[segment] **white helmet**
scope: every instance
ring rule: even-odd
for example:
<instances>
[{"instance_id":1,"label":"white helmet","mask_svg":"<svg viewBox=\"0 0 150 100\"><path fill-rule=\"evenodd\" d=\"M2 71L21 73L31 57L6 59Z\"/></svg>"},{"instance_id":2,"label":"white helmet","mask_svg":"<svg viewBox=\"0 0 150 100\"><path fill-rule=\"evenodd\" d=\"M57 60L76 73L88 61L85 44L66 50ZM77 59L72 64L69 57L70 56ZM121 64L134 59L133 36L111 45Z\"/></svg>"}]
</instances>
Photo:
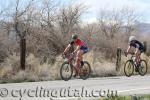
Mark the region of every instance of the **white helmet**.
<instances>
[{"instance_id":1,"label":"white helmet","mask_svg":"<svg viewBox=\"0 0 150 100\"><path fill-rule=\"evenodd\" d=\"M136 38L135 36L130 36L129 38L129 42L130 42L137 39Z\"/></svg>"}]
</instances>

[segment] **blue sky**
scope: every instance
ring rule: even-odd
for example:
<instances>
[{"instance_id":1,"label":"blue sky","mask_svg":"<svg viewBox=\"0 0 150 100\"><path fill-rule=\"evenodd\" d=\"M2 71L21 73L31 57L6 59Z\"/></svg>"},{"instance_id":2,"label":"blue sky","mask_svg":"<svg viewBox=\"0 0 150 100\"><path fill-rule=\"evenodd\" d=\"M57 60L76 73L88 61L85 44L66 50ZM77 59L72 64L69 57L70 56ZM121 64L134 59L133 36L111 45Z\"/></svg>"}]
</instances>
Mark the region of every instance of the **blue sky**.
<instances>
[{"instance_id":1,"label":"blue sky","mask_svg":"<svg viewBox=\"0 0 150 100\"><path fill-rule=\"evenodd\" d=\"M120 9L125 6L127 6L134 9L138 12L143 16L142 22L146 22L150 23L150 0L56 0L61 2L61 5L67 5L71 3L72 2L80 3L84 3L86 6L87 4L87 6L89 10L88 9L88 14L87 14L84 16L83 16L82 20L86 22L92 22L96 20L96 14L98 13L99 9L109 9L107 10L116 9ZM13 4L14 0L0 0L0 8L5 8L5 7L10 5L8 4ZM23 0L24 2L25 4L27 0Z\"/></svg>"},{"instance_id":2,"label":"blue sky","mask_svg":"<svg viewBox=\"0 0 150 100\"><path fill-rule=\"evenodd\" d=\"M114 9L121 9L123 7L129 7L133 9L141 15L142 15L142 20L140 21L150 23L150 0L61 0L61 2L70 3L71 1L75 1L81 3L83 3L88 6L89 10L87 16L86 14L83 18L84 21L92 22L96 20L96 16L100 9L105 9L109 10Z\"/></svg>"}]
</instances>

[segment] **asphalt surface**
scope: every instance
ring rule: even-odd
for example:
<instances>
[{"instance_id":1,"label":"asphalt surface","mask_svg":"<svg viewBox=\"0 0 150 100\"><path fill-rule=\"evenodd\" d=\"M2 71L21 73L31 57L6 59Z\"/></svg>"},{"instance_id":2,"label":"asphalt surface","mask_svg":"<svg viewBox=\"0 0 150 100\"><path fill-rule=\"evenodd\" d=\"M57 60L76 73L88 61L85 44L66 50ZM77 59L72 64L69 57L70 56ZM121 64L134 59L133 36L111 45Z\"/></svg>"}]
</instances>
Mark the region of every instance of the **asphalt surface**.
<instances>
[{"instance_id":1,"label":"asphalt surface","mask_svg":"<svg viewBox=\"0 0 150 100\"><path fill-rule=\"evenodd\" d=\"M67 81L59 80L55 81L35 82L20 83L4 84L0 84L0 100L74 100L83 99L88 100L86 99L92 100L90 99L96 100L102 97L107 97L119 95L137 95L150 94L150 75L142 76L136 75L138 76L124 77L126 76L114 77L94 78L90 78L86 80L78 79L74 79Z\"/></svg>"}]
</instances>

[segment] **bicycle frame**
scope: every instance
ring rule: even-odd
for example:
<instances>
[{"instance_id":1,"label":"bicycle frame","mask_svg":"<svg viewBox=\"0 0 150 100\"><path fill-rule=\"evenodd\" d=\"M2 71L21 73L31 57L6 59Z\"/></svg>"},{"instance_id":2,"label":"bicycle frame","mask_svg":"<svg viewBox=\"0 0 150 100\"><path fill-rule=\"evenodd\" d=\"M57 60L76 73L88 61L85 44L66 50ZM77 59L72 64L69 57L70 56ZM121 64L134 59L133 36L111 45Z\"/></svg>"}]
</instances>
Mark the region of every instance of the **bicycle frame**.
<instances>
[{"instance_id":1,"label":"bicycle frame","mask_svg":"<svg viewBox=\"0 0 150 100\"><path fill-rule=\"evenodd\" d=\"M66 54L68 55L64 55L66 56L62 58L67 59L67 61L70 65L74 65L72 64L75 59L74 60L75 56L76 55Z\"/></svg>"},{"instance_id":2,"label":"bicycle frame","mask_svg":"<svg viewBox=\"0 0 150 100\"><path fill-rule=\"evenodd\" d=\"M67 62L68 62L70 66L71 64L71 67L73 67L73 68L77 74L78 72L80 70L73 65L73 61L75 61L75 53L74 55L70 54L69 54L64 57L67 58ZM79 66L79 68L80 68L80 67Z\"/></svg>"},{"instance_id":3,"label":"bicycle frame","mask_svg":"<svg viewBox=\"0 0 150 100\"><path fill-rule=\"evenodd\" d=\"M131 53L131 57L130 60L132 60L134 67L137 67L136 57L134 53Z\"/></svg>"},{"instance_id":4,"label":"bicycle frame","mask_svg":"<svg viewBox=\"0 0 150 100\"><path fill-rule=\"evenodd\" d=\"M132 55L130 59L134 61L132 62L135 62L135 55Z\"/></svg>"}]
</instances>

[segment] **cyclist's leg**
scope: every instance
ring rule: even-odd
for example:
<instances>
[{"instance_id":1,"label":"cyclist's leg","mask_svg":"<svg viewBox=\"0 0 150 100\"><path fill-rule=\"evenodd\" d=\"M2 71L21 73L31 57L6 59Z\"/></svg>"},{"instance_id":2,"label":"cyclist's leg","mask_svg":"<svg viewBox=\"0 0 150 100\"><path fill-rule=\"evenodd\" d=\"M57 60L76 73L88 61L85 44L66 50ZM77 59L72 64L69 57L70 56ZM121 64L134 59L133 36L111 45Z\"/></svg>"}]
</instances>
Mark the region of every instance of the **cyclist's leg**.
<instances>
[{"instance_id":1,"label":"cyclist's leg","mask_svg":"<svg viewBox=\"0 0 150 100\"><path fill-rule=\"evenodd\" d=\"M80 63L82 59L82 57L84 53L82 50L78 50L76 57L76 62L75 67L79 70L80 70L79 66L80 68Z\"/></svg>"},{"instance_id":2,"label":"cyclist's leg","mask_svg":"<svg viewBox=\"0 0 150 100\"><path fill-rule=\"evenodd\" d=\"M139 64L141 59L140 58L141 52L137 47L135 53L136 59L135 59L138 66Z\"/></svg>"},{"instance_id":3,"label":"cyclist's leg","mask_svg":"<svg viewBox=\"0 0 150 100\"><path fill-rule=\"evenodd\" d=\"M87 53L89 51L87 47L81 47L80 50L82 50L83 54L82 52L81 61L81 66L85 65L84 64L83 59L83 55Z\"/></svg>"}]
</instances>

